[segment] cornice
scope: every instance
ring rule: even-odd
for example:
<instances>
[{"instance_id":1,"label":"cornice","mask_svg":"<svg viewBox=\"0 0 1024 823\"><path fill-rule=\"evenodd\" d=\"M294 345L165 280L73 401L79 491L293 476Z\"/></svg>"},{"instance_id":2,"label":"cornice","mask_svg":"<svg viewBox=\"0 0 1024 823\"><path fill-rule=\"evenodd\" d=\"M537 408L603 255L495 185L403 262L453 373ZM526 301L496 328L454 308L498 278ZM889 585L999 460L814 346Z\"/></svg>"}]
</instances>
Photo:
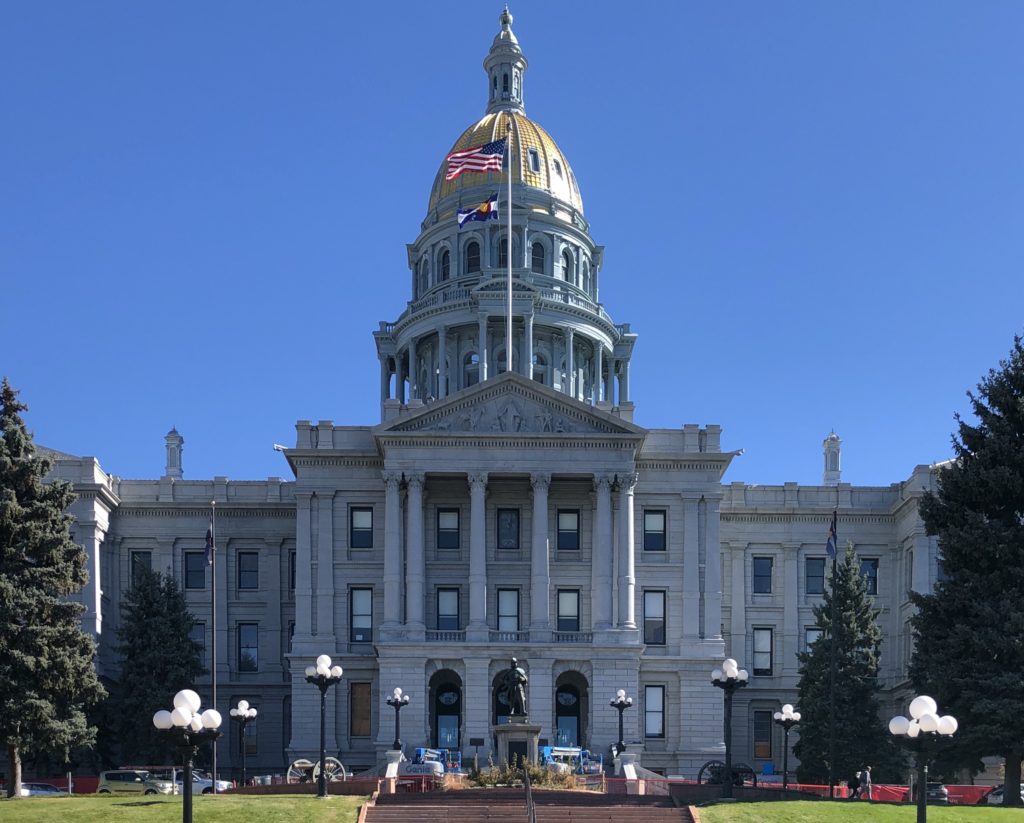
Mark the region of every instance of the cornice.
<instances>
[{"instance_id":1,"label":"cornice","mask_svg":"<svg viewBox=\"0 0 1024 823\"><path fill-rule=\"evenodd\" d=\"M814 514L771 512L729 512L723 508L720 515L720 520L724 522L791 523L827 523L829 513L824 511ZM846 512L838 517L838 524L846 522L869 523L890 525L894 524L894 516L887 514Z\"/></svg>"},{"instance_id":2,"label":"cornice","mask_svg":"<svg viewBox=\"0 0 1024 823\"><path fill-rule=\"evenodd\" d=\"M186 508L174 503L152 503L150 504L132 504L120 507L117 511L118 516L131 517L186 517L209 518L211 508L207 506L198 507L193 503ZM224 506L220 503L217 507L217 518L237 519L242 518L295 518L295 508L294 504L268 503L256 503L247 508Z\"/></svg>"}]
</instances>

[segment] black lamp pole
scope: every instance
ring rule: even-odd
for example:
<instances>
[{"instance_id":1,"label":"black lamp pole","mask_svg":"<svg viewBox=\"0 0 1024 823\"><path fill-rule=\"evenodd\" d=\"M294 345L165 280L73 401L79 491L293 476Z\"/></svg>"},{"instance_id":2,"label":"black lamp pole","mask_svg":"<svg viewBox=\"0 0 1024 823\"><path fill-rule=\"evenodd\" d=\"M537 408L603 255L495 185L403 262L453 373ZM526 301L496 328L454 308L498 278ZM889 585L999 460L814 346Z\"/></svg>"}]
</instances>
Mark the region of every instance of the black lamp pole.
<instances>
[{"instance_id":1,"label":"black lamp pole","mask_svg":"<svg viewBox=\"0 0 1024 823\"><path fill-rule=\"evenodd\" d=\"M317 798L328 798L326 779L326 693L330 687L340 682L343 673L342 666L331 666L331 658L327 655L320 655L317 659L315 666L310 666L305 669L306 682L316 685L320 692L320 741L318 787Z\"/></svg>"},{"instance_id":2,"label":"black lamp pole","mask_svg":"<svg viewBox=\"0 0 1024 823\"><path fill-rule=\"evenodd\" d=\"M791 704L785 704L781 711L773 713L773 721L784 729L784 753L783 776L783 790L788 789L788 760L789 746L788 739L791 728L799 723L802 715L798 712L794 712Z\"/></svg>"},{"instance_id":3,"label":"black lamp pole","mask_svg":"<svg viewBox=\"0 0 1024 823\"><path fill-rule=\"evenodd\" d=\"M722 797L728 799L733 798L733 785L731 739L732 709L733 695L737 690L746 686L748 682L748 673L743 669L739 669L735 660L729 658L724 661L722 668L716 668L712 673L712 684L716 687L722 689L724 694L724 732L725 754L725 774L723 778Z\"/></svg>"},{"instance_id":4,"label":"black lamp pole","mask_svg":"<svg viewBox=\"0 0 1024 823\"><path fill-rule=\"evenodd\" d=\"M617 754L621 754L626 748L624 741L624 728L623 717L624 711L632 706L633 700L631 697L627 697L625 690L619 689L616 694L616 698L611 701L610 705L618 711L618 731Z\"/></svg>"},{"instance_id":5,"label":"black lamp pole","mask_svg":"<svg viewBox=\"0 0 1024 823\"><path fill-rule=\"evenodd\" d=\"M230 716L239 723L239 740L241 752L241 757L242 773L241 784L244 788L246 784L246 762L247 754L245 740L247 725L256 719L257 713L257 709L250 707L247 701L240 700L237 707L230 709Z\"/></svg>"},{"instance_id":6,"label":"black lamp pole","mask_svg":"<svg viewBox=\"0 0 1024 823\"><path fill-rule=\"evenodd\" d=\"M401 688L396 687L391 697L386 700L387 705L393 707L395 711L395 739L393 743L393 750L402 751L402 743L400 739L400 710L410 702L409 696L403 693Z\"/></svg>"},{"instance_id":7,"label":"black lamp pole","mask_svg":"<svg viewBox=\"0 0 1024 823\"><path fill-rule=\"evenodd\" d=\"M175 710L171 711L158 711L153 718L153 723L157 730L177 748L182 756L184 772L183 777L183 823L192 823L192 777L193 761L199 747L205 743L215 741L220 735L219 727L222 721L220 713L212 708L200 713L200 698L193 690L183 690L178 692L174 699Z\"/></svg>"},{"instance_id":8,"label":"black lamp pole","mask_svg":"<svg viewBox=\"0 0 1024 823\"><path fill-rule=\"evenodd\" d=\"M917 771L917 808L916 823L927 823L927 780L929 755L942 740L949 740L958 728L958 724L955 718L949 715L939 717L935 700L930 697L922 695L914 698L909 707L911 719L901 716L893 717L889 723L889 731L901 745L915 752Z\"/></svg>"}]
</instances>

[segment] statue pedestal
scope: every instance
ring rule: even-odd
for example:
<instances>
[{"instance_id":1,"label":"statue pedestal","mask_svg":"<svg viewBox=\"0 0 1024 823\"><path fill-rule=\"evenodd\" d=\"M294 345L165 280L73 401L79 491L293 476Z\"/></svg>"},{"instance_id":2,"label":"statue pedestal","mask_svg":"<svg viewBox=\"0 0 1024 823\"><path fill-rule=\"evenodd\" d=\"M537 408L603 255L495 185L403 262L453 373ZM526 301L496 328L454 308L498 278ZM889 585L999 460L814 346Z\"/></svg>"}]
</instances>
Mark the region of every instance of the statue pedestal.
<instances>
[{"instance_id":1,"label":"statue pedestal","mask_svg":"<svg viewBox=\"0 0 1024 823\"><path fill-rule=\"evenodd\" d=\"M541 726L537 724L530 724L527 718L513 717L509 723L491 727L497 742L498 764L506 764L515 759L538 763L538 745Z\"/></svg>"}]
</instances>

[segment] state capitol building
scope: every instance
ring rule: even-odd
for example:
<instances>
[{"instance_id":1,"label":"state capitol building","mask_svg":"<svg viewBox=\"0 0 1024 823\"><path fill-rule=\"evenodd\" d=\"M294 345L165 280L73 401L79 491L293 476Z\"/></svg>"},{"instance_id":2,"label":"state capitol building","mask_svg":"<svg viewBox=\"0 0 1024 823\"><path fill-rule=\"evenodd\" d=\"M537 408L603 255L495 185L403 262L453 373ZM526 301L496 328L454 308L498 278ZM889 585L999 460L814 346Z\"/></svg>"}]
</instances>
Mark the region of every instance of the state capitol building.
<instances>
[{"instance_id":1,"label":"state capitol building","mask_svg":"<svg viewBox=\"0 0 1024 823\"><path fill-rule=\"evenodd\" d=\"M408 249L410 299L398 317L373 331L379 363L380 420L357 424L298 420L294 444L284 450L294 480L183 480L181 434L167 433L165 474L153 480L125 480L104 471L96 459L59 455L54 473L75 485L74 538L87 548L90 580L82 594L85 627L99 640L99 673L114 678L120 599L141 567L170 572L186 593L208 669L215 624L220 712L246 698L260 712L245 741L250 773L280 772L296 757L317 757L320 693L304 680L304 668L324 652L345 669L342 682L328 693L327 748L353 770L375 766L392 743L394 715L384 701L397 685L412 697L401 718L406 745L450 747L485 762L508 708L496 696L496 679L515 655L529 674L529 717L550 744L578 744L606 754L618 735L618 715L608 702L622 688L635 702L625 714L626 742L647 769L688 777L723 752L721 693L710 685L710 671L729 655L750 672L750 686L737 693L733 718L734 762L782 767L782 732L771 723L773 711L796 698L798 652L816 637L812 607L821 601L826 575L825 536L836 505L841 547L852 541L881 614L883 711L899 708L911 648L909 591L930 591L938 573L936 542L926 536L918 512L918 496L933 483L930 466L913 467L909 479L883 487L853 487L840 481L840 439L832 433L824 440L822 486L757 486L727 482L732 458L717 424L651 430L635 424L629 371L638 335L599 300L603 249L590 234L578 181L555 141L523 108L526 60L506 10L483 66L484 115L456 138L452 152L508 138L511 167L512 352L506 351L508 246L507 177L503 171L467 172L449 181L443 161L431 190L420 232ZM212 501L216 502L216 620L211 613L211 576L203 550ZM485 202L497 189L501 219L458 224L456 210ZM225 772L240 760L237 728L229 729L219 751ZM195 686L207 696L209 675Z\"/></svg>"}]
</instances>

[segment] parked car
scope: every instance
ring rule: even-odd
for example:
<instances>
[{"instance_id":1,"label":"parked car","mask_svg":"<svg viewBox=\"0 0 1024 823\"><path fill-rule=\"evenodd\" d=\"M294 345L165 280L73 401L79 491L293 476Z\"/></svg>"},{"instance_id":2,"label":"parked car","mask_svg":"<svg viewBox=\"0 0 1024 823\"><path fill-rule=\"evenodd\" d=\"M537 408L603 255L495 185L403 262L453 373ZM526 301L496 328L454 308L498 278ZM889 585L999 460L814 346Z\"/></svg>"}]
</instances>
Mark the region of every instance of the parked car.
<instances>
[{"instance_id":1,"label":"parked car","mask_svg":"<svg viewBox=\"0 0 1024 823\"><path fill-rule=\"evenodd\" d=\"M1004 786L999 786L994 788L980 798L977 802L978 805L1002 805L1004 801ZM1021 788L1021 795L1022 801L1024 801L1024 788Z\"/></svg>"},{"instance_id":2,"label":"parked car","mask_svg":"<svg viewBox=\"0 0 1024 823\"><path fill-rule=\"evenodd\" d=\"M46 797L67 796L68 792L50 784L31 782L23 782L21 786L21 796L26 797L32 797L39 796Z\"/></svg>"},{"instance_id":3,"label":"parked car","mask_svg":"<svg viewBox=\"0 0 1024 823\"><path fill-rule=\"evenodd\" d=\"M936 783L928 782L926 792L926 800L929 805L948 805L949 801L949 793L947 787L941 783Z\"/></svg>"},{"instance_id":4,"label":"parked car","mask_svg":"<svg viewBox=\"0 0 1024 823\"><path fill-rule=\"evenodd\" d=\"M203 773L193 772L192 779L192 794L210 794L213 790L213 781ZM217 792L223 792L234 787L230 781L222 780L217 780ZM183 789L183 785L184 775L180 771L176 776L176 791L179 795Z\"/></svg>"},{"instance_id":5,"label":"parked car","mask_svg":"<svg viewBox=\"0 0 1024 823\"><path fill-rule=\"evenodd\" d=\"M172 794L174 786L169 780L157 778L147 770L120 769L102 772L97 787L97 793L103 794L120 793L154 795L159 794Z\"/></svg>"}]
</instances>

